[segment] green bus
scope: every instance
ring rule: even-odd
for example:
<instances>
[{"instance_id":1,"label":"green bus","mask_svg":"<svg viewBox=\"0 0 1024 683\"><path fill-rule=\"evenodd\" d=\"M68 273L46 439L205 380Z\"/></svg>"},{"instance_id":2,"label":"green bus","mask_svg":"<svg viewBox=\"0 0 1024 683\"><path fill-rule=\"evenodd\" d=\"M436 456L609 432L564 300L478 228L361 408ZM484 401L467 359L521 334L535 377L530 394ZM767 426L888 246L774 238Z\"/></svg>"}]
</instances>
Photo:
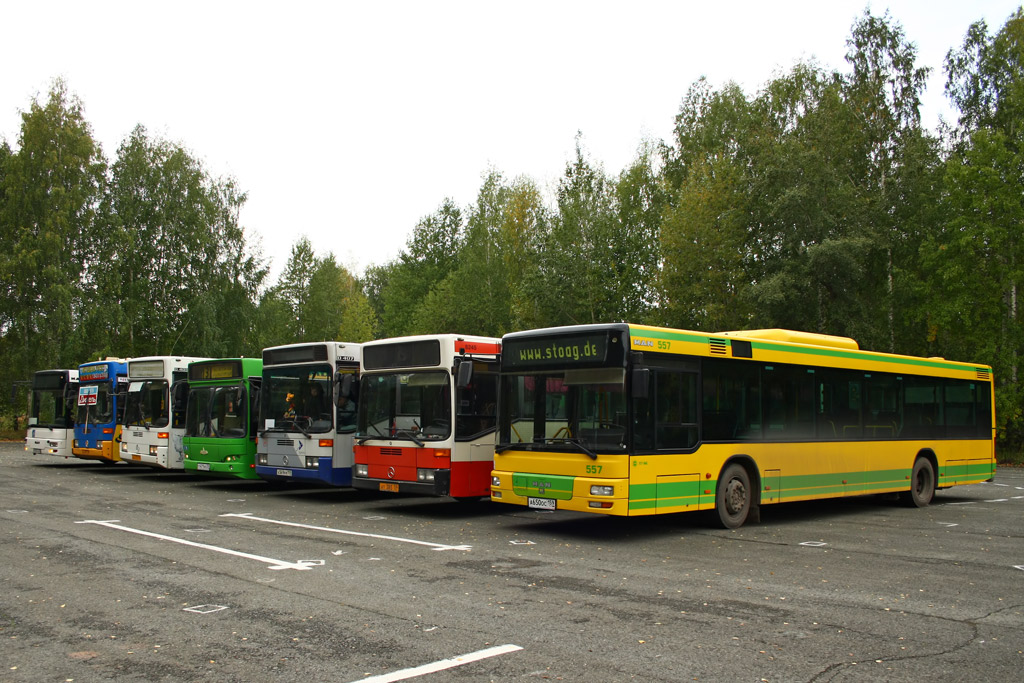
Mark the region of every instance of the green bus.
<instances>
[{"instance_id":1,"label":"green bus","mask_svg":"<svg viewBox=\"0 0 1024 683\"><path fill-rule=\"evenodd\" d=\"M234 358L193 362L189 364L189 390L183 446L185 471L196 472L212 476L258 479L255 468L256 436L260 388L262 379L262 360L255 358Z\"/></svg>"}]
</instances>

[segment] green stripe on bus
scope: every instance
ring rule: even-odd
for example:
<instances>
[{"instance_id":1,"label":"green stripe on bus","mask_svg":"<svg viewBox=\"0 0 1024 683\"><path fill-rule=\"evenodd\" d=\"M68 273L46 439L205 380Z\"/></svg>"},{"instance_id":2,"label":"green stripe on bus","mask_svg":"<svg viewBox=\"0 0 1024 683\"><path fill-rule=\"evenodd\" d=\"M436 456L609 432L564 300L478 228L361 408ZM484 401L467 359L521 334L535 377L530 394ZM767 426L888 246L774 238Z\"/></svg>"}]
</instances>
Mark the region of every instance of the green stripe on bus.
<instances>
[{"instance_id":1,"label":"green stripe on bus","mask_svg":"<svg viewBox=\"0 0 1024 683\"><path fill-rule=\"evenodd\" d=\"M762 499L771 495L782 500L815 496L857 495L883 491L909 488L911 468L873 471L782 476L775 491L762 492ZM702 494L701 487L712 492L705 495L705 502L710 502L714 498L717 481L687 482L633 484L629 489L629 510L640 510L697 504ZM987 461L976 462L970 461L962 464L947 465L939 476L938 485L952 485L958 481L987 479L995 475L995 465Z\"/></svg>"},{"instance_id":2,"label":"green stripe on bus","mask_svg":"<svg viewBox=\"0 0 1024 683\"><path fill-rule=\"evenodd\" d=\"M789 353L847 359L864 360L890 364L932 368L949 370L991 372L991 368L987 366L976 366L972 364L906 356L892 356L871 351L835 349L825 347L803 346L798 343L785 344L759 339L749 339L753 349ZM731 346L732 337L698 333L682 333L659 329L646 329L630 326L630 336L696 343L705 343L712 339L726 342Z\"/></svg>"},{"instance_id":3,"label":"green stripe on bus","mask_svg":"<svg viewBox=\"0 0 1024 683\"><path fill-rule=\"evenodd\" d=\"M524 474L514 473L512 477L513 491L518 496L532 496L565 500L570 500L572 496L574 476Z\"/></svg>"}]
</instances>

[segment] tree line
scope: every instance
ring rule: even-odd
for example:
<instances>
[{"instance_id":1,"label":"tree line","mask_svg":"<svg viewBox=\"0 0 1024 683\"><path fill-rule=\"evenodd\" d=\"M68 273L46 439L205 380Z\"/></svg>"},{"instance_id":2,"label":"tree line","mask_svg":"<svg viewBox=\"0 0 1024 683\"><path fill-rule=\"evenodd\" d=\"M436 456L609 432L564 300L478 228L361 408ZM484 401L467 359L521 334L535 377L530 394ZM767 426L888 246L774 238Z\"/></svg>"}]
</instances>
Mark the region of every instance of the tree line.
<instances>
[{"instance_id":1,"label":"tree line","mask_svg":"<svg viewBox=\"0 0 1024 683\"><path fill-rule=\"evenodd\" d=\"M997 382L997 413L1002 447L1020 449L1024 442L1020 364L1024 334L1017 307L1024 260L1024 12L1019 8L996 30L976 21L941 64L955 118L930 131L921 124L920 104L930 67L918 64L916 47L893 18L864 12L852 25L843 69L802 61L749 94L732 82L717 87L700 78L684 94L670 140L647 142L624 170L608 173L578 139L574 156L550 193L529 177L508 178L497 169L486 172L474 203L463 207L448 198L416 224L396 259L353 275L330 254L318 255L307 238L298 239L277 282L269 282L267 264L237 219L247 197L231 178L213 178L184 147L133 129L109 163L96 143L78 101L60 81L24 114L17 149L0 143L0 285L6 293L0 314L0 374L8 384L43 368L72 366L101 355L195 354L209 356L257 355L267 345L319 339L363 340L409 334L451 332L492 335L536 327L622 320L710 331L782 327L854 337L863 348L992 364Z\"/></svg>"}]
</instances>

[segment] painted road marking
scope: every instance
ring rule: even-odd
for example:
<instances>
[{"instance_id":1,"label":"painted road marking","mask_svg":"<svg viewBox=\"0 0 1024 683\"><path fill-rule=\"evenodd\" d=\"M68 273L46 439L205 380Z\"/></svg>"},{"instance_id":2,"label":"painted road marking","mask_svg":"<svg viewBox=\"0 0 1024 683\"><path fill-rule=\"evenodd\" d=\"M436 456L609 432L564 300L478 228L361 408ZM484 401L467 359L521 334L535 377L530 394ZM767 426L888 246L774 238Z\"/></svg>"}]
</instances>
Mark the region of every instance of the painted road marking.
<instances>
[{"instance_id":1,"label":"painted road marking","mask_svg":"<svg viewBox=\"0 0 1024 683\"><path fill-rule=\"evenodd\" d=\"M802 542L798 545L812 547L824 547L828 545L828 543L819 541L809 541L805 542Z\"/></svg>"},{"instance_id":2,"label":"painted road marking","mask_svg":"<svg viewBox=\"0 0 1024 683\"><path fill-rule=\"evenodd\" d=\"M451 550L471 550L472 546L468 545L449 545L399 537L323 527L263 518L254 516L250 513L230 513L220 515L220 517L233 517L268 523L345 535L357 536L426 546L438 551Z\"/></svg>"},{"instance_id":3,"label":"painted road marking","mask_svg":"<svg viewBox=\"0 0 1024 683\"><path fill-rule=\"evenodd\" d=\"M489 658L524 649L518 645L507 645L497 646L460 656L420 666L391 673L359 679L352 683L390 683L426 675Z\"/></svg>"},{"instance_id":4,"label":"painted road marking","mask_svg":"<svg viewBox=\"0 0 1024 683\"><path fill-rule=\"evenodd\" d=\"M77 524L93 524L181 544L259 561L272 565L268 569L277 570L285 569L308 570L312 567L304 561L292 562L251 554L207 544L200 543L165 535L132 528L117 524L118 520L86 520L75 522Z\"/></svg>"},{"instance_id":5,"label":"painted road marking","mask_svg":"<svg viewBox=\"0 0 1024 683\"><path fill-rule=\"evenodd\" d=\"M184 608L183 611L201 614L208 614L228 609L227 606L207 604L203 604L192 607Z\"/></svg>"}]
</instances>

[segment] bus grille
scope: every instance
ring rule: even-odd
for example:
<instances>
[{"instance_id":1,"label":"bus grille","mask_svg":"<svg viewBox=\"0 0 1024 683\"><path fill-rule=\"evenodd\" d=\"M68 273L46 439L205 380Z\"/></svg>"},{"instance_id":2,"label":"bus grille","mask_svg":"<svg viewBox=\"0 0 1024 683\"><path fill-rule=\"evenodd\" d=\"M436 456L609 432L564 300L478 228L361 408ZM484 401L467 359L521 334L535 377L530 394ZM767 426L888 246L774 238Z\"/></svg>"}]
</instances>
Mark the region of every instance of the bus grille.
<instances>
[{"instance_id":1,"label":"bus grille","mask_svg":"<svg viewBox=\"0 0 1024 683\"><path fill-rule=\"evenodd\" d=\"M380 451L381 455L388 456L401 456L402 452L400 448L381 448Z\"/></svg>"},{"instance_id":2,"label":"bus grille","mask_svg":"<svg viewBox=\"0 0 1024 683\"><path fill-rule=\"evenodd\" d=\"M977 375L978 379L985 381L991 381L991 373L987 370L982 370L977 370Z\"/></svg>"},{"instance_id":3,"label":"bus grille","mask_svg":"<svg viewBox=\"0 0 1024 683\"><path fill-rule=\"evenodd\" d=\"M294 440L290 439L277 439L277 445L282 446L294 446Z\"/></svg>"}]
</instances>

